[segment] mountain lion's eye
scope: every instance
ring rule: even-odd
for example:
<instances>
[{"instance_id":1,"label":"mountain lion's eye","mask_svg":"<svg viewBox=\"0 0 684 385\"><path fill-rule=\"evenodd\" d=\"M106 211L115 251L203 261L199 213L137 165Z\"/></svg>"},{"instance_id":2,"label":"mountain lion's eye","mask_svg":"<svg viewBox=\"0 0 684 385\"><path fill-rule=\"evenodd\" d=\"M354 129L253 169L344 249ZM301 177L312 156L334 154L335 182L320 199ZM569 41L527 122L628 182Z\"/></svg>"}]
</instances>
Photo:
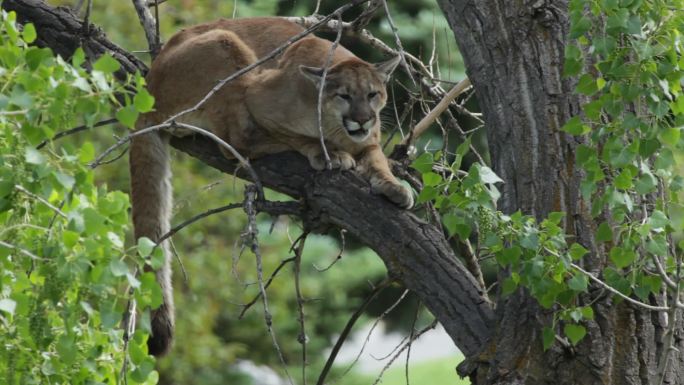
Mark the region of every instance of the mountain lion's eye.
<instances>
[{"instance_id":1,"label":"mountain lion's eye","mask_svg":"<svg viewBox=\"0 0 684 385\"><path fill-rule=\"evenodd\" d=\"M351 96L348 94L344 94L340 93L338 94L337 95L337 96L344 100L348 101L351 100Z\"/></svg>"},{"instance_id":2,"label":"mountain lion's eye","mask_svg":"<svg viewBox=\"0 0 684 385\"><path fill-rule=\"evenodd\" d=\"M368 98L371 99L372 99L378 95L378 92L374 91L368 94Z\"/></svg>"}]
</instances>

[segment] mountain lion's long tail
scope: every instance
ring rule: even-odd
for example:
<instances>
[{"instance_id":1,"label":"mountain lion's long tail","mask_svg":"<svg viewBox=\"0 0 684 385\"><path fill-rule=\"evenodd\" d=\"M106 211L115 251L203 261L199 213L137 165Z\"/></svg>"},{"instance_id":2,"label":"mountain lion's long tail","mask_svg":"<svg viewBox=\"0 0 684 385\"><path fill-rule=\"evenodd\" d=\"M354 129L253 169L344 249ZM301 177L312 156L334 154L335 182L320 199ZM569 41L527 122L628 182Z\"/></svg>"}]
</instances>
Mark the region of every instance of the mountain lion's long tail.
<instances>
[{"instance_id":1,"label":"mountain lion's long tail","mask_svg":"<svg viewBox=\"0 0 684 385\"><path fill-rule=\"evenodd\" d=\"M148 133L133 138L130 148L130 166L132 211L135 239L147 237L156 243L169 229L172 201L171 176L168 143L168 134L157 132ZM164 266L156 272L158 282L161 287L163 295L163 304L157 309L152 312L151 319L152 335L148 341L148 348L150 353L156 356L162 355L169 350L172 340L174 325L174 309L172 292L171 277L170 254L167 240L161 245L165 258Z\"/></svg>"}]
</instances>

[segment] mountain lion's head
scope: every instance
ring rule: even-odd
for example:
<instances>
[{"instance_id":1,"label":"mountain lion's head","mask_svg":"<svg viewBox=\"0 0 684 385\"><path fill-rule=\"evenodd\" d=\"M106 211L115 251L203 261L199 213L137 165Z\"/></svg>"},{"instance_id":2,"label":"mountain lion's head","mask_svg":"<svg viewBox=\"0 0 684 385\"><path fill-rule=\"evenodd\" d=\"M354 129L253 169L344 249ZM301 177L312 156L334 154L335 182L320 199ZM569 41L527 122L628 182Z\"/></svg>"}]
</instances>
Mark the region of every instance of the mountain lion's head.
<instances>
[{"instance_id":1,"label":"mountain lion's head","mask_svg":"<svg viewBox=\"0 0 684 385\"><path fill-rule=\"evenodd\" d=\"M385 105L387 100L386 84L391 74L399 63L402 57L398 56L390 60L374 65L357 59L349 59L330 67L326 76L322 107L322 119L327 129L343 128L350 138L356 142L361 142L367 139L371 132L379 128L380 122L379 113ZM321 68L304 66L300 66L300 72L318 86L321 82L324 70Z\"/></svg>"}]
</instances>

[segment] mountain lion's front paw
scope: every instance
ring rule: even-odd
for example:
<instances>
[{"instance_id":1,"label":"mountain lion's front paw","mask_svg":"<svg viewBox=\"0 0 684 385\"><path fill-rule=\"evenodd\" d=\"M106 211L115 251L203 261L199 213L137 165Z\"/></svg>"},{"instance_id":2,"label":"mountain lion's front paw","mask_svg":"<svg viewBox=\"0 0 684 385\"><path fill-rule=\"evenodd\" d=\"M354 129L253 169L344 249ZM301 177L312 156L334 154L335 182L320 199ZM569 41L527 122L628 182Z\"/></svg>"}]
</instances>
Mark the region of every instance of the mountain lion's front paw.
<instances>
[{"instance_id":1,"label":"mountain lion's front paw","mask_svg":"<svg viewBox=\"0 0 684 385\"><path fill-rule=\"evenodd\" d=\"M346 152L338 151L329 152L331 166L333 170L334 169L348 170L353 168L356 166L356 162L352 155ZM309 161L311 166L315 169L320 171L326 169L326 163L325 156L322 152L318 154L313 156L309 156Z\"/></svg>"},{"instance_id":2,"label":"mountain lion's front paw","mask_svg":"<svg viewBox=\"0 0 684 385\"><path fill-rule=\"evenodd\" d=\"M402 208L407 209L411 208L414 204L413 195L410 189L399 183L387 181L379 181L372 184L371 189L372 193L381 194L387 197L388 199Z\"/></svg>"}]
</instances>

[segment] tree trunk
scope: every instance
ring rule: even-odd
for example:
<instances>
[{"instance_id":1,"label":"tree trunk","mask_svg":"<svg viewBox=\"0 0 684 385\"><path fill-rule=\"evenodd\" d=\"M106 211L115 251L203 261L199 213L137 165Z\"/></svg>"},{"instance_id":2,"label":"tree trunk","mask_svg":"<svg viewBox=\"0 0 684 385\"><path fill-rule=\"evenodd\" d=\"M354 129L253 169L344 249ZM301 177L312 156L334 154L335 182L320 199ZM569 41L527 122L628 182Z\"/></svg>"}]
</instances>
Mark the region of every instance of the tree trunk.
<instances>
[{"instance_id":1,"label":"tree trunk","mask_svg":"<svg viewBox=\"0 0 684 385\"><path fill-rule=\"evenodd\" d=\"M590 251L582 263L587 270L597 274L606 265L605 251L596 245L593 236L597 224L590 216L579 192L582 173L574 167L574 151L579 140L558 130L570 117L578 113L579 99L573 94L574 80L561 77L565 46L569 25L566 1L530 0L519 1L439 0L464 58L467 73L473 84L486 121L488 141L494 170L505 182L502 193L501 210L510 213L518 210L541 219L554 210L567 212L565 230ZM471 376L473 384L649 384L660 383L656 376L659 359L664 354L662 338L666 323L663 315L622 303L616 304L598 290L591 290L583 299L588 303L594 299L595 321L586 323L588 334L575 348L557 343L546 353L542 349L541 330L550 320L550 314L539 307L536 301L520 290L507 298L499 301L495 316L496 330L485 352L460 366L458 371ZM665 384L684 384L684 362L681 354L676 354L665 379ZM684 348L681 320L677 329L677 347Z\"/></svg>"}]
</instances>

